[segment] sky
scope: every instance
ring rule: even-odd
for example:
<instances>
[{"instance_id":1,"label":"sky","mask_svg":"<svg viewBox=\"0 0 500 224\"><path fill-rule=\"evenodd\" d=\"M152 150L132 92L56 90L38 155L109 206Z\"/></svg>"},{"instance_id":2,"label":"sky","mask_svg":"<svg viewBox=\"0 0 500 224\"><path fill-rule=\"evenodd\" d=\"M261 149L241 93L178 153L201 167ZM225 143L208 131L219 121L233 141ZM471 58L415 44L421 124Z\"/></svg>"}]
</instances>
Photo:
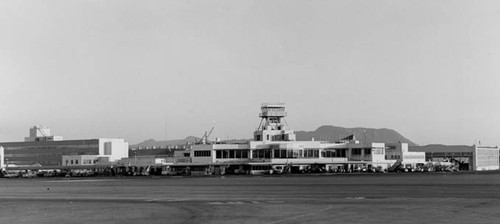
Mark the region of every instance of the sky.
<instances>
[{"instance_id":1,"label":"sky","mask_svg":"<svg viewBox=\"0 0 500 224\"><path fill-rule=\"evenodd\" d=\"M288 110L287 123L295 130L312 131L323 125L393 129L420 145L431 144L500 144L500 1L424 0L420 1L390 0L307 1L287 0L252 1L179 0L167 1L50 1L0 1L0 141L22 141L33 125L48 125L54 134L69 139L108 137L121 137L133 144L149 139L182 139L188 136L200 136L214 126L213 136L223 139L250 138L259 124L260 104L267 102L285 102Z\"/></svg>"}]
</instances>

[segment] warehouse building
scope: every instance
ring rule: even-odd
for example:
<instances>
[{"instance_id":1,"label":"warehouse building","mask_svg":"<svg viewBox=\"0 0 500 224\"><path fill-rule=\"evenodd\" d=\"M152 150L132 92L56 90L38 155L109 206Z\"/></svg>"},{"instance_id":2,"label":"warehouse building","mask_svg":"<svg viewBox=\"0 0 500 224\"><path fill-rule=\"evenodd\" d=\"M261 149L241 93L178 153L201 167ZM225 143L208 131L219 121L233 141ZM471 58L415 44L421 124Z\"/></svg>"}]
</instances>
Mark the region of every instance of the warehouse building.
<instances>
[{"instance_id":1,"label":"warehouse building","mask_svg":"<svg viewBox=\"0 0 500 224\"><path fill-rule=\"evenodd\" d=\"M4 142L0 144L4 149L5 162L6 166L32 166L36 165L47 166L59 166L63 165L62 156L90 156L105 157L110 161L114 161L128 157L128 144L124 139L112 138L104 138L77 140L62 140L62 137L51 135L50 131L47 127L39 126L35 126L30 129L30 136L26 138L24 142Z\"/></svg>"},{"instance_id":2,"label":"warehouse building","mask_svg":"<svg viewBox=\"0 0 500 224\"><path fill-rule=\"evenodd\" d=\"M417 152L425 152L426 160L432 162L447 162L458 163L460 170L471 170L475 171L492 170L499 170L499 150L498 146L491 146L475 145L471 146L461 145L442 145L435 144L431 145L410 147L410 151Z\"/></svg>"}]
</instances>

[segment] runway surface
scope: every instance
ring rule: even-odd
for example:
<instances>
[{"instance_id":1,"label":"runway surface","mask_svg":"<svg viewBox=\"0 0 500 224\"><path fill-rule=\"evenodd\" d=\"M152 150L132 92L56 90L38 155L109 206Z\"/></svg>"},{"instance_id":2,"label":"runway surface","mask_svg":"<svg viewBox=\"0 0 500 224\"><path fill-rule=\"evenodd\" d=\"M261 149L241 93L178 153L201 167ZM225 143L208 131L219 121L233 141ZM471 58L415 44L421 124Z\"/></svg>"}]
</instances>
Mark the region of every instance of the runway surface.
<instances>
[{"instance_id":1,"label":"runway surface","mask_svg":"<svg viewBox=\"0 0 500 224\"><path fill-rule=\"evenodd\" d=\"M0 179L0 223L257 223L420 223L500 223L500 173L471 174L460 174L440 173L438 174L377 174L317 176L294 175L290 176L242 176L210 177L175 177L65 178Z\"/></svg>"}]
</instances>

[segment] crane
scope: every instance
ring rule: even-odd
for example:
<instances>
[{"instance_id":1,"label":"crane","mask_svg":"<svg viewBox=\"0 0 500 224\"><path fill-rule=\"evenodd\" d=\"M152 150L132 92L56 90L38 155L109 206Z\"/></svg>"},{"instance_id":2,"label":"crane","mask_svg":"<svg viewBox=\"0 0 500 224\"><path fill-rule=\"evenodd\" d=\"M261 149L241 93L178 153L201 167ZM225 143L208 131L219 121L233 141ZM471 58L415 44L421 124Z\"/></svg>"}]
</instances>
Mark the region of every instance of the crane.
<instances>
[{"instance_id":1,"label":"crane","mask_svg":"<svg viewBox=\"0 0 500 224\"><path fill-rule=\"evenodd\" d=\"M46 134L47 133L43 133L45 132L39 127L41 126L35 126L36 130L39 131L42 136L43 137L47 137Z\"/></svg>"},{"instance_id":2,"label":"crane","mask_svg":"<svg viewBox=\"0 0 500 224\"><path fill-rule=\"evenodd\" d=\"M210 136L214 129L214 127L212 127L210 131L209 130L208 134L207 134L206 130L204 134L197 143L198 144L206 144L208 141L209 136Z\"/></svg>"}]
</instances>

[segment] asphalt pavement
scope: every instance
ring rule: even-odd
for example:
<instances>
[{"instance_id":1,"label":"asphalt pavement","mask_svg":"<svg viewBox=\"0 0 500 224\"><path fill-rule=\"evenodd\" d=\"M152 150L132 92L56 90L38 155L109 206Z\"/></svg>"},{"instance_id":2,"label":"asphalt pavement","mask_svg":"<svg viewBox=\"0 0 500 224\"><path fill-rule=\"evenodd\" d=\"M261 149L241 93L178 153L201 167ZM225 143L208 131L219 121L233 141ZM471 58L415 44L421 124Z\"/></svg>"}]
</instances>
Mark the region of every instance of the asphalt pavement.
<instances>
[{"instance_id":1,"label":"asphalt pavement","mask_svg":"<svg viewBox=\"0 0 500 224\"><path fill-rule=\"evenodd\" d=\"M416 174L363 174L339 175L242 176L184 177L122 177L6 179L0 179L0 223L212 223L396 223L500 223L500 173L469 173L465 174L439 173L421 173Z\"/></svg>"}]
</instances>

